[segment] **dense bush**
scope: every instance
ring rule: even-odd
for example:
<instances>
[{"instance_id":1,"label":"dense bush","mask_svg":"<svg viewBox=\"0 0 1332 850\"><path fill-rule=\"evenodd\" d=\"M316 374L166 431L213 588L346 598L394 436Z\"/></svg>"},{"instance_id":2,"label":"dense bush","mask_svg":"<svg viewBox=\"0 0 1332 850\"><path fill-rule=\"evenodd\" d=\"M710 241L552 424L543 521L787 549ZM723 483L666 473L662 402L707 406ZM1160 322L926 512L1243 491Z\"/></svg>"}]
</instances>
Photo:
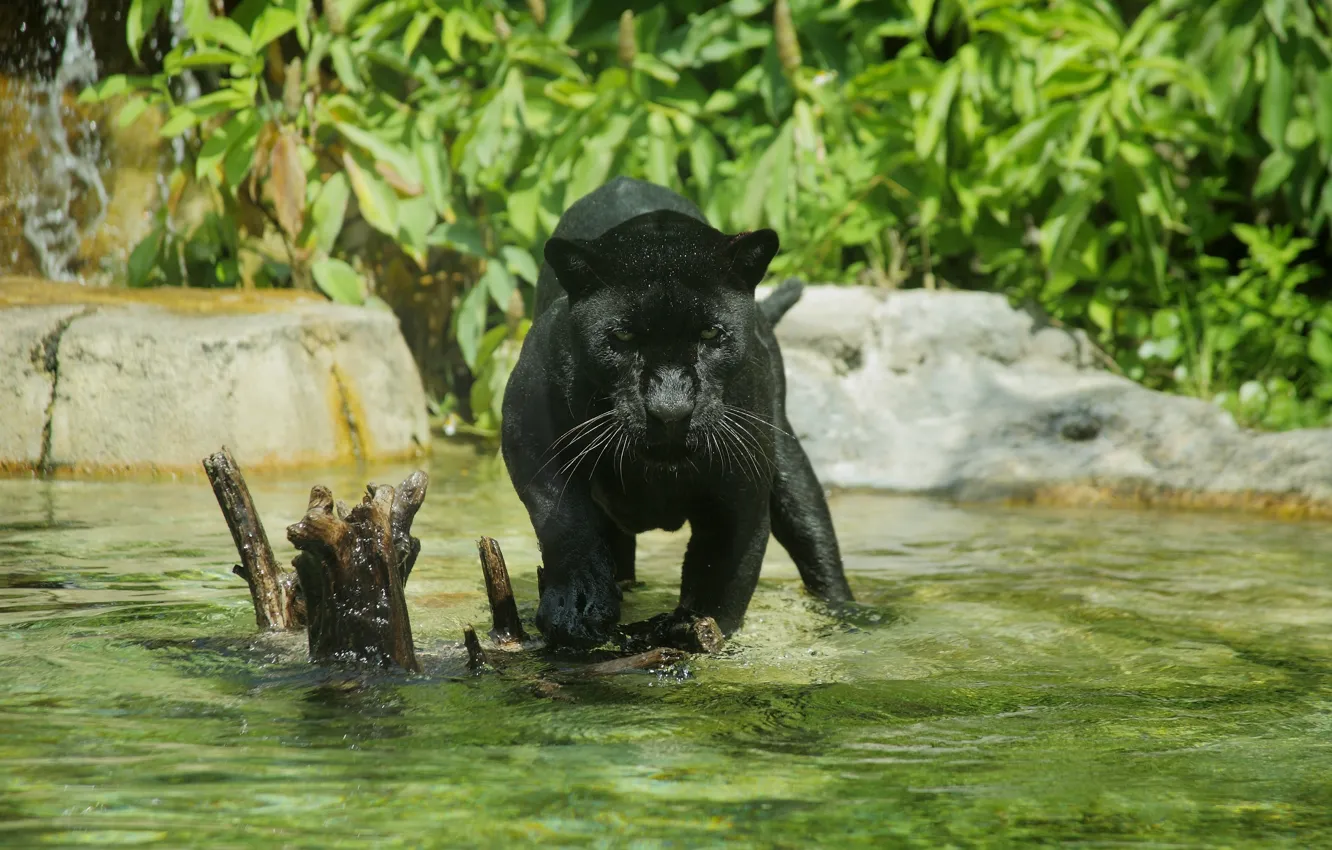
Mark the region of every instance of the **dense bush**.
<instances>
[{"instance_id":1,"label":"dense bush","mask_svg":"<svg viewBox=\"0 0 1332 850\"><path fill-rule=\"evenodd\" d=\"M530 0L524 5L478 0L324 0L246 0L217 18L208 0L185 0L184 39L155 78L105 80L88 98L137 91L143 105L169 109L162 133L188 140L177 187L196 180L215 190L216 212L181 229L171 208L131 260L131 283L171 282L183 274L213 276L220 284L315 285L340 301L381 295L411 324L413 311L432 304L436 336L466 364L434 384L463 389L478 428L494 429L500 391L522 335L541 243L568 204L616 172L644 177L683 191L724 228L776 227L785 245L773 272L872 285L995 289L1063 324L1087 328L1127 374L1150 385L1217 399L1247 422L1277 428L1323 423L1332 397L1332 307L1322 265L1332 209L1332 13L1313 0L810 0L634 3L630 8L585 0ZM170 4L165 0L135 0L127 29L133 48ZM207 93L185 98L192 73ZM263 259L245 273L246 251Z\"/></svg>"}]
</instances>

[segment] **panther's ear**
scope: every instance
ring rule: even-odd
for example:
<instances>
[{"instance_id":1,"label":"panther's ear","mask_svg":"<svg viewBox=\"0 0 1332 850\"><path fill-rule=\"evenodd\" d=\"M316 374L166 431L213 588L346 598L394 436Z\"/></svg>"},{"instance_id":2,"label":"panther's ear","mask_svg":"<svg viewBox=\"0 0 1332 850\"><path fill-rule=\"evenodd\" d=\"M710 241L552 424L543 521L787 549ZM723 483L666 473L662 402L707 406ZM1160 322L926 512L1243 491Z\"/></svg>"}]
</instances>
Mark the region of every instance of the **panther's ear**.
<instances>
[{"instance_id":1,"label":"panther's ear","mask_svg":"<svg viewBox=\"0 0 1332 850\"><path fill-rule=\"evenodd\" d=\"M545 259L555 273L560 285L568 294L571 302L583 297L602 286L604 282L597 271L598 257L584 240L569 240L555 237L550 239L545 243L544 252Z\"/></svg>"},{"instance_id":2,"label":"panther's ear","mask_svg":"<svg viewBox=\"0 0 1332 850\"><path fill-rule=\"evenodd\" d=\"M762 229L755 231L741 233L730 237L725 249L725 255L729 264L730 278L744 287L747 291L752 292L765 276L769 264L779 249L779 237L772 229Z\"/></svg>"}]
</instances>

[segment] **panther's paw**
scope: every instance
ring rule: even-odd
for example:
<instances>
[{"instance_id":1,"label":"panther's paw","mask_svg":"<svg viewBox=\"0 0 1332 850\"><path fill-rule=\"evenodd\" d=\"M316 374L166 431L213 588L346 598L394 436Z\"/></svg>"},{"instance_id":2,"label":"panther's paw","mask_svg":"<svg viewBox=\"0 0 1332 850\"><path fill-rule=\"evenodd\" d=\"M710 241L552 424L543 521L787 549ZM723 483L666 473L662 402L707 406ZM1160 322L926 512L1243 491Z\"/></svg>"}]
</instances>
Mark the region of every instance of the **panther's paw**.
<instances>
[{"instance_id":1,"label":"panther's paw","mask_svg":"<svg viewBox=\"0 0 1332 850\"><path fill-rule=\"evenodd\" d=\"M553 647L592 648L609 640L612 628L618 623L620 612L619 588L612 583L604 588L588 581L575 579L565 586L548 586L543 589L536 617L536 624L548 644Z\"/></svg>"}]
</instances>

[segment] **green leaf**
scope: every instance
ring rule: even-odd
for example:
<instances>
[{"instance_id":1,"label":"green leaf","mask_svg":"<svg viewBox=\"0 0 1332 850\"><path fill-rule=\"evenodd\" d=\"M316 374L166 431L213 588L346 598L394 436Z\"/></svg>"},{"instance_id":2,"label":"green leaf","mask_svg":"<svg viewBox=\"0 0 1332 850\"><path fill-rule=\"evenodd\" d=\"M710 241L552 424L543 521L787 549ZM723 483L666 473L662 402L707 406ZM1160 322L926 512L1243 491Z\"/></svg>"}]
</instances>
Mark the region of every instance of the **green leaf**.
<instances>
[{"instance_id":1,"label":"green leaf","mask_svg":"<svg viewBox=\"0 0 1332 850\"><path fill-rule=\"evenodd\" d=\"M312 11L313 0L295 0L295 15L298 41L302 49L308 53L311 48L311 36L309 24Z\"/></svg>"},{"instance_id":2,"label":"green leaf","mask_svg":"<svg viewBox=\"0 0 1332 850\"><path fill-rule=\"evenodd\" d=\"M501 254L504 259L506 268L511 272L533 284L537 282L539 274L539 269L531 254L524 249L512 246L506 246L501 249ZM507 304L502 304L502 308L507 309Z\"/></svg>"},{"instance_id":3,"label":"green leaf","mask_svg":"<svg viewBox=\"0 0 1332 850\"><path fill-rule=\"evenodd\" d=\"M453 216L451 201L452 179L445 151L436 141L426 139L418 135L414 139L415 154L425 195L429 198L437 214L444 219Z\"/></svg>"},{"instance_id":4,"label":"green leaf","mask_svg":"<svg viewBox=\"0 0 1332 850\"><path fill-rule=\"evenodd\" d=\"M1315 127L1311 121L1301 116L1293 118L1286 127L1285 138L1285 145L1292 151L1301 151L1313 143L1316 137Z\"/></svg>"},{"instance_id":5,"label":"green leaf","mask_svg":"<svg viewBox=\"0 0 1332 850\"><path fill-rule=\"evenodd\" d=\"M191 69L218 66L233 66L244 63L248 60L239 54L224 50L213 49L197 51L188 55L174 50L163 59L164 69L168 75L174 76Z\"/></svg>"},{"instance_id":6,"label":"green leaf","mask_svg":"<svg viewBox=\"0 0 1332 850\"><path fill-rule=\"evenodd\" d=\"M443 247L473 256L486 257L483 239L478 229L473 223L460 221L453 223L441 223L430 233L429 242L432 246Z\"/></svg>"},{"instance_id":7,"label":"green leaf","mask_svg":"<svg viewBox=\"0 0 1332 850\"><path fill-rule=\"evenodd\" d=\"M1276 35L1272 34L1266 39L1266 74L1259 110L1259 129L1262 136L1275 151L1284 149L1285 132L1292 104L1292 80L1291 69L1283 57L1280 43Z\"/></svg>"},{"instance_id":8,"label":"green leaf","mask_svg":"<svg viewBox=\"0 0 1332 850\"><path fill-rule=\"evenodd\" d=\"M352 189L356 196L362 217L375 229L395 240L398 236L398 214L396 193L387 183L376 175L361 168L349 152L344 152L343 161Z\"/></svg>"},{"instance_id":9,"label":"green leaf","mask_svg":"<svg viewBox=\"0 0 1332 850\"><path fill-rule=\"evenodd\" d=\"M202 117L188 107L176 107L171 110L168 120L159 128L159 135L163 138L168 139L175 138L199 123Z\"/></svg>"},{"instance_id":10,"label":"green leaf","mask_svg":"<svg viewBox=\"0 0 1332 850\"><path fill-rule=\"evenodd\" d=\"M508 55L511 60L550 72L554 77L578 81L586 81L586 76L583 70L574 59L565 52L552 45L536 43L523 45L512 50Z\"/></svg>"},{"instance_id":11,"label":"green leaf","mask_svg":"<svg viewBox=\"0 0 1332 850\"><path fill-rule=\"evenodd\" d=\"M1309 357L1324 370L1332 370L1332 334L1319 327L1315 327L1309 336L1308 351Z\"/></svg>"},{"instance_id":12,"label":"green leaf","mask_svg":"<svg viewBox=\"0 0 1332 850\"><path fill-rule=\"evenodd\" d=\"M99 103L120 95L128 93L146 87L150 82L145 78L134 78L124 75L112 75L84 89L78 97L78 103L83 104Z\"/></svg>"},{"instance_id":13,"label":"green leaf","mask_svg":"<svg viewBox=\"0 0 1332 850\"><path fill-rule=\"evenodd\" d=\"M341 232L351 192L350 184L345 173L335 173L325 181L311 207L308 243L324 254L331 253Z\"/></svg>"},{"instance_id":14,"label":"green leaf","mask_svg":"<svg viewBox=\"0 0 1332 850\"><path fill-rule=\"evenodd\" d=\"M645 171L648 180L662 186L670 186L677 181L677 168L676 164L677 152L674 134L670 121L662 114L653 112L648 118L648 155Z\"/></svg>"},{"instance_id":15,"label":"green leaf","mask_svg":"<svg viewBox=\"0 0 1332 850\"><path fill-rule=\"evenodd\" d=\"M1095 198L1089 190L1066 193L1054 206L1049 216L1041 227L1041 247L1046 265L1052 274L1060 271L1094 202Z\"/></svg>"},{"instance_id":16,"label":"green leaf","mask_svg":"<svg viewBox=\"0 0 1332 850\"><path fill-rule=\"evenodd\" d=\"M1088 318L1099 328L1104 332L1110 332L1113 326L1114 310L1113 306L1098 297L1088 304Z\"/></svg>"},{"instance_id":17,"label":"green leaf","mask_svg":"<svg viewBox=\"0 0 1332 850\"><path fill-rule=\"evenodd\" d=\"M725 158L724 153L710 131L702 126L698 126L690 141L689 154L691 178L699 192L705 192L711 187L717 162Z\"/></svg>"},{"instance_id":18,"label":"green leaf","mask_svg":"<svg viewBox=\"0 0 1332 850\"><path fill-rule=\"evenodd\" d=\"M1332 68L1327 68L1317 77L1316 90L1313 106L1313 112L1314 122L1320 139L1325 148L1332 151Z\"/></svg>"},{"instance_id":19,"label":"green leaf","mask_svg":"<svg viewBox=\"0 0 1332 850\"><path fill-rule=\"evenodd\" d=\"M122 129L129 127L132 124L142 115L149 105L148 100L144 97L135 97L126 103L122 108L116 118L117 126Z\"/></svg>"},{"instance_id":20,"label":"green leaf","mask_svg":"<svg viewBox=\"0 0 1332 850\"><path fill-rule=\"evenodd\" d=\"M317 286L332 300L342 304L361 305L364 299L360 277L352 267L342 260L331 258L325 258L312 264L311 271Z\"/></svg>"},{"instance_id":21,"label":"green leaf","mask_svg":"<svg viewBox=\"0 0 1332 850\"><path fill-rule=\"evenodd\" d=\"M210 17L208 21L191 33L193 37L219 44L247 58L255 56L257 51L250 37L239 24L229 18L221 17Z\"/></svg>"},{"instance_id":22,"label":"green leaf","mask_svg":"<svg viewBox=\"0 0 1332 850\"><path fill-rule=\"evenodd\" d=\"M1082 157L1087 148L1110 98L1110 91L1103 91L1082 102L1073 134L1064 152L1064 161L1070 165L1077 163Z\"/></svg>"},{"instance_id":23,"label":"green leaf","mask_svg":"<svg viewBox=\"0 0 1332 850\"><path fill-rule=\"evenodd\" d=\"M961 66L951 62L939 77L930 96L927 114L916 135L915 146L917 156L923 160L929 159L943 135L954 96L960 79Z\"/></svg>"},{"instance_id":24,"label":"green leaf","mask_svg":"<svg viewBox=\"0 0 1332 850\"><path fill-rule=\"evenodd\" d=\"M517 282L511 273L506 269L502 263L492 258L487 264L486 270L477 285L482 286L488 291L495 304L502 310L507 310L509 301L517 286Z\"/></svg>"},{"instance_id":25,"label":"green leaf","mask_svg":"<svg viewBox=\"0 0 1332 850\"><path fill-rule=\"evenodd\" d=\"M651 54L639 53L634 56L633 66L634 70L644 73L669 86L674 86L679 80L680 74L674 69Z\"/></svg>"},{"instance_id":26,"label":"green leaf","mask_svg":"<svg viewBox=\"0 0 1332 850\"><path fill-rule=\"evenodd\" d=\"M574 165L571 177L565 192L565 209L604 183L620 148L634 120L628 115L618 113L612 115L606 122L602 132L585 143L582 154Z\"/></svg>"},{"instance_id":27,"label":"green leaf","mask_svg":"<svg viewBox=\"0 0 1332 850\"><path fill-rule=\"evenodd\" d=\"M271 42L283 36L296 27L297 17L292 11L276 6L268 6L259 15L251 28L249 39L254 53L258 53Z\"/></svg>"},{"instance_id":28,"label":"green leaf","mask_svg":"<svg viewBox=\"0 0 1332 850\"><path fill-rule=\"evenodd\" d=\"M126 38L127 44L135 61L140 62L139 51L147 34L154 26L158 17L166 4L166 0L132 0L126 15Z\"/></svg>"},{"instance_id":29,"label":"green leaf","mask_svg":"<svg viewBox=\"0 0 1332 850\"><path fill-rule=\"evenodd\" d=\"M405 148L381 138L372 133L342 121L335 121L334 126L346 139L380 162L387 164L407 183L416 186L419 193L422 182L422 177L417 157Z\"/></svg>"},{"instance_id":30,"label":"green leaf","mask_svg":"<svg viewBox=\"0 0 1332 850\"><path fill-rule=\"evenodd\" d=\"M1042 147L1062 128L1067 119L1073 115L1074 106L1068 104L1063 104L1041 114L1018 129L999 150L989 157L986 173L993 174L1002 166L1013 167L1018 156L1026 152L1029 148Z\"/></svg>"},{"instance_id":31,"label":"green leaf","mask_svg":"<svg viewBox=\"0 0 1332 850\"><path fill-rule=\"evenodd\" d=\"M245 114L235 116L205 139L196 160L195 179L205 180L215 185L220 175L217 169L232 146L238 139L240 132L251 116Z\"/></svg>"},{"instance_id":32,"label":"green leaf","mask_svg":"<svg viewBox=\"0 0 1332 850\"><path fill-rule=\"evenodd\" d=\"M478 350L477 361L478 368L483 369L490 361L494 353L507 338L509 334L509 327L505 324L500 324L489 329L483 336Z\"/></svg>"},{"instance_id":33,"label":"green leaf","mask_svg":"<svg viewBox=\"0 0 1332 850\"><path fill-rule=\"evenodd\" d=\"M777 135L757 161L740 205L733 213L734 225L744 229L752 229L760 226L766 213L768 224L778 227L785 225L785 203L790 186L788 177L793 154L793 124L789 121L782 126Z\"/></svg>"},{"instance_id":34,"label":"green leaf","mask_svg":"<svg viewBox=\"0 0 1332 850\"><path fill-rule=\"evenodd\" d=\"M489 298L488 287L478 282L471 287L464 297L456 316L455 338L468 368L475 372L480 341L485 330Z\"/></svg>"},{"instance_id":35,"label":"green leaf","mask_svg":"<svg viewBox=\"0 0 1332 850\"><path fill-rule=\"evenodd\" d=\"M329 45L329 54L337 77L350 92L359 92L363 90L364 86L357 71L348 40L344 38L337 38Z\"/></svg>"},{"instance_id":36,"label":"green leaf","mask_svg":"<svg viewBox=\"0 0 1332 850\"><path fill-rule=\"evenodd\" d=\"M1263 160L1252 190L1255 198L1262 198L1271 194L1284 183L1291 173L1296 163L1295 158L1289 153L1284 150L1276 150Z\"/></svg>"},{"instance_id":37,"label":"green leaf","mask_svg":"<svg viewBox=\"0 0 1332 850\"><path fill-rule=\"evenodd\" d=\"M934 5L934 0L909 0L909 4L916 27L918 33L924 34Z\"/></svg>"},{"instance_id":38,"label":"green leaf","mask_svg":"<svg viewBox=\"0 0 1332 850\"><path fill-rule=\"evenodd\" d=\"M159 129L159 135L164 139L174 139L202 122L206 118L187 107L174 107L170 112L166 121Z\"/></svg>"},{"instance_id":39,"label":"green leaf","mask_svg":"<svg viewBox=\"0 0 1332 850\"><path fill-rule=\"evenodd\" d=\"M146 285L159 257L164 242L165 232L164 228L160 225L152 230L132 251L127 263L127 284L132 287L138 287Z\"/></svg>"},{"instance_id":40,"label":"green leaf","mask_svg":"<svg viewBox=\"0 0 1332 850\"><path fill-rule=\"evenodd\" d=\"M436 17L430 11L421 11L416 14L408 25L404 34L402 44L403 54L409 58L414 54L421 40Z\"/></svg>"},{"instance_id":41,"label":"green leaf","mask_svg":"<svg viewBox=\"0 0 1332 850\"><path fill-rule=\"evenodd\" d=\"M506 200L509 224L523 238L530 241L535 240L537 235L537 215L542 193L540 184L529 189L510 192Z\"/></svg>"},{"instance_id":42,"label":"green leaf","mask_svg":"<svg viewBox=\"0 0 1332 850\"><path fill-rule=\"evenodd\" d=\"M1263 11L1273 31L1281 41L1285 41L1287 37L1286 29L1288 0L1265 0Z\"/></svg>"},{"instance_id":43,"label":"green leaf","mask_svg":"<svg viewBox=\"0 0 1332 850\"><path fill-rule=\"evenodd\" d=\"M441 45L451 60L459 63L462 59L462 51L461 42L463 31L463 18L465 14L461 9L453 8L448 11L444 17L441 35Z\"/></svg>"},{"instance_id":44,"label":"green leaf","mask_svg":"<svg viewBox=\"0 0 1332 850\"><path fill-rule=\"evenodd\" d=\"M1157 29L1161 20L1163 12L1159 4L1151 3L1139 14L1133 24L1120 42L1116 52L1121 59L1126 59L1138 50L1147 35Z\"/></svg>"},{"instance_id":45,"label":"green leaf","mask_svg":"<svg viewBox=\"0 0 1332 850\"><path fill-rule=\"evenodd\" d=\"M229 146L225 155L223 165L225 183L234 192L241 184L249 173L262 124L256 113L251 109L235 117L240 120L235 139Z\"/></svg>"},{"instance_id":46,"label":"green leaf","mask_svg":"<svg viewBox=\"0 0 1332 850\"><path fill-rule=\"evenodd\" d=\"M398 201L398 216L400 231L398 238L400 247L413 259L422 270L426 270L430 235L438 220L430 199L424 195Z\"/></svg>"}]
</instances>

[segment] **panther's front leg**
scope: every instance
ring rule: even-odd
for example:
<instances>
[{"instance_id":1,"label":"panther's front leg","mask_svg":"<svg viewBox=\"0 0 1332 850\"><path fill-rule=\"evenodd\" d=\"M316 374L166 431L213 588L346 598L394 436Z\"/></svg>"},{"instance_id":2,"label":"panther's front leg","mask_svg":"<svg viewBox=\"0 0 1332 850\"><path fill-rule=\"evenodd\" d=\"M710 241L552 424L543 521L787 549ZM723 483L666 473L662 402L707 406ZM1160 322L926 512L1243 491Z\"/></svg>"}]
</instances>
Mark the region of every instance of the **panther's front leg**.
<instances>
[{"instance_id":1,"label":"panther's front leg","mask_svg":"<svg viewBox=\"0 0 1332 850\"><path fill-rule=\"evenodd\" d=\"M621 594L616 578L615 546L620 532L593 500L586 487L574 481L555 480L526 489L522 495L536 532L543 559L543 586L535 623L551 646L593 647L608 640L612 629L619 622Z\"/></svg>"},{"instance_id":2,"label":"panther's front leg","mask_svg":"<svg viewBox=\"0 0 1332 850\"><path fill-rule=\"evenodd\" d=\"M770 522L767 493L757 496L747 495L728 504L713 503L690 519L691 535L683 565L679 615L712 616L727 636L740 627L757 583L770 533Z\"/></svg>"}]
</instances>

